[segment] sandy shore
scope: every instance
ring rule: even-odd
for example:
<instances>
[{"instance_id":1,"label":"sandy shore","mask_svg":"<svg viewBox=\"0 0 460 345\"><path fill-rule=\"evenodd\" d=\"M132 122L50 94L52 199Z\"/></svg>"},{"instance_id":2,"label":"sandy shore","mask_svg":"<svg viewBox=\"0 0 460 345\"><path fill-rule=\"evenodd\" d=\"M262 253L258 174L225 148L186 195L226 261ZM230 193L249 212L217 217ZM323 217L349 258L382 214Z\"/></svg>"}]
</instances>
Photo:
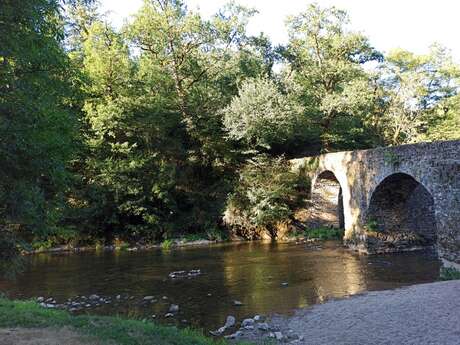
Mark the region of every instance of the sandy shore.
<instances>
[{"instance_id":1,"label":"sandy shore","mask_svg":"<svg viewBox=\"0 0 460 345\"><path fill-rule=\"evenodd\" d=\"M372 292L342 300L334 300L309 308L297 310L294 316L289 317L281 316L274 316L267 322L270 330L261 330L256 326L254 330L242 330L243 335L239 339L244 339L260 342L267 338L278 338L278 343L283 343L319 345L353 345L357 344L364 345L402 345L460 345L460 280L417 285L395 290Z\"/></svg>"}]
</instances>

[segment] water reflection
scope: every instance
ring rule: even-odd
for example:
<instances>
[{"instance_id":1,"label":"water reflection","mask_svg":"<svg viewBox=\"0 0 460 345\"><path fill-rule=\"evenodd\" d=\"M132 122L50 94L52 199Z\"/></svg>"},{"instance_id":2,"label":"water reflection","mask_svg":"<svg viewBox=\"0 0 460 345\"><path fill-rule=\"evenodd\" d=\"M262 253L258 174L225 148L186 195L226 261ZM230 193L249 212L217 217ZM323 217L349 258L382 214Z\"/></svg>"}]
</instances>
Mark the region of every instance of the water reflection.
<instances>
[{"instance_id":1,"label":"water reflection","mask_svg":"<svg viewBox=\"0 0 460 345\"><path fill-rule=\"evenodd\" d=\"M94 313L136 315L151 317L154 313L161 322L182 324L211 329L223 324L227 315L234 315L239 319L256 314L289 313L296 308L323 302L328 299L347 296L369 290L393 288L411 284L436 281L439 270L439 263L435 255L426 252L398 254L386 256L360 256L341 247L339 243L329 242L314 246L257 242L225 245L206 248L192 248L169 251L97 253L47 255L37 255L29 258L28 270L14 282L0 281L0 290L8 292L12 297L23 298L38 296L53 296L59 303L81 294L87 296L94 294L113 297L122 294L131 297L127 301L114 303L87 310ZM167 276L171 271L201 269L203 275L189 279L171 279ZM164 319L170 303L178 304L181 309L175 318ZM148 295L155 296L156 303L143 303L142 298ZM243 306L233 306L233 300L243 301Z\"/></svg>"}]
</instances>

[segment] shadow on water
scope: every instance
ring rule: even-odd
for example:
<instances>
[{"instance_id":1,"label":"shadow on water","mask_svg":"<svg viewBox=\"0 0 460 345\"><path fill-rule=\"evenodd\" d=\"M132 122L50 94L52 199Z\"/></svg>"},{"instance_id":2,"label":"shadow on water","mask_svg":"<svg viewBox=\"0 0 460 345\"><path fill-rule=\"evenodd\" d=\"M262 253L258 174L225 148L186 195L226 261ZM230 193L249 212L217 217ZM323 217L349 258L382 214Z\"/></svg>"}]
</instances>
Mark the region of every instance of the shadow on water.
<instances>
[{"instance_id":1,"label":"shadow on water","mask_svg":"<svg viewBox=\"0 0 460 345\"><path fill-rule=\"evenodd\" d=\"M316 245L302 245L253 242L214 246L203 248L192 248L161 251L67 254L43 254L30 257L27 271L14 282L0 281L0 291L7 291L12 298L53 297L60 303L77 296L96 294L111 298L111 303L85 309L84 312L129 315L150 318L154 315L160 322L214 329L223 324L227 315L234 315L238 320L255 314L290 313L295 309L323 302L331 298L338 298L372 290L390 289L412 284L431 282L437 280L440 264L435 254L430 252L420 252L375 256L361 256L344 249L338 242L327 242ZM187 270L200 269L203 274L189 278L172 279L167 275L173 271ZM171 304L178 304L181 310L174 317L164 318ZM143 296L154 296L153 303L144 301ZM234 299L243 302L243 306L233 306ZM119 302L116 298L117 294L124 296Z\"/></svg>"}]
</instances>

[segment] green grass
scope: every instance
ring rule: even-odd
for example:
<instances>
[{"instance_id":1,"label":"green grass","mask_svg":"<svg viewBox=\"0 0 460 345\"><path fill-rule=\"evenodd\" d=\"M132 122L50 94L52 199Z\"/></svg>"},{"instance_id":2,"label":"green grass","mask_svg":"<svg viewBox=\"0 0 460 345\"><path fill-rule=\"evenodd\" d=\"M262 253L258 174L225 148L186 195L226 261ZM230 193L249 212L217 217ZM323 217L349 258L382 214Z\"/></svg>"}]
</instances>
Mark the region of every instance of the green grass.
<instances>
[{"instance_id":1,"label":"green grass","mask_svg":"<svg viewBox=\"0 0 460 345\"><path fill-rule=\"evenodd\" d=\"M460 279L460 271L452 267L449 268L443 267L441 269L440 275L440 279L443 280L455 280Z\"/></svg>"},{"instance_id":2,"label":"green grass","mask_svg":"<svg viewBox=\"0 0 460 345\"><path fill-rule=\"evenodd\" d=\"M108 344L125 345L145 345L149 344L162 345L225 345L225 341L208 338L198 331L187 329L180 330L174 327L161 326L149 321L132 320L119 317L96 316L88 315L73 316L64 311L44 309L34 302L28 301L13 301L0 297L0 328L7 327L42 328L48 327L53 328L69 327L84 337L90 336Z\"/></svg>"},{"instance_id":3,"label":"green grass","mask_svg":"<svg viewBox=\"0 0 460 345\"><path fill-rule=\"evenodd\" d=\"M343 229L331 228L325 227L322 227L318 228L305 230L305 237L310 239L329 240L336 239L340 240L344 237L344 233Z\"/></svg>"}]
</instances>

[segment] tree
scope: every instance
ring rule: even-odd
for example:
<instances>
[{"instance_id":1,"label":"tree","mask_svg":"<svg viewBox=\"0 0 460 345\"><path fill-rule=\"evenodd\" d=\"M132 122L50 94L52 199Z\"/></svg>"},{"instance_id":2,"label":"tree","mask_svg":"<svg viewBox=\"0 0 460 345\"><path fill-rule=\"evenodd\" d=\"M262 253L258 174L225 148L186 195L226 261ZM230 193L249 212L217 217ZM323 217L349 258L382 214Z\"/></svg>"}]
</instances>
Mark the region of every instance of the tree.
<instances>
[{"instance_id":1,"label":"tree","mask_svg":"<svg viewBox=\"0 0 460 345\"><path fill-rule=\"evenodd\" d=\"M363 128L362 119L372 106L373 96L373 90L369 86L371 79L362 66L368 62L381 60L381 54L374 50L366 37L359 33L349 31L346 27L349 21L346 13L333 7L321 9L318 5L310 5L306 12L294 17L290 17L288 21L289 43L284 53L289 65L289 69L286 73L291 74L295 82L299 84L298 91L298 96L305 109L305 115L318 130L323 149L329 152L333 147L340 148L347 147L347 142L351 141L354 147L359 146L369 146L370 142L359 142L353 134L354 128Z\"/></svg>"},{"instance_id":2,"label":"tree","mask_svg":"<svg viewBox=\"0 0 460 345\"><path fill-rule=\"evenodd\" d=\"M273 144L279 144L285 142L292 137L299 122L299 117L302 111L301 107L293 100L279 91L274 83L268 79L265 78L261 79L245 80L240 88L238 97L234 97L231 103L222 111L224 115L224 125L230 138L244 143L247 148L261 150L269 150Z\"/></svg>"},{"instance_id":3,"label":"tree","mask_svg":"<svg viewBox=\"0 0 460 345\"><path fill-rule=\"evenodd\" d=\"M458 93L459 88L460 67L454 64L450 55L444 48L434 45L428 55L417 55L401 49L394 50L387 57L385 62L381 67L381 74L380 83L382 90L381 132L387 144L394 145L419 141L424 137L423 133L430 132L433 137L433 129L429 128L444 118L448 121L453 116L447 114L453 104L450 99Z\"/></svg>"},{"instance_id":4,"label":"tree","mask_svg":"<svg viewBox=\"0 0 460 345\"><path fill-rule=\"evenodd\" d=\"M0 156L2 156L0 189L1 219L5 224L16 224L29 229L44 231L55 223L59 214L62 192L65 188L67 163L74 153L73 143L76 133L76 118L72 108L73 78L72 72L67 68L68 60L61 44L63 39L63 29L60 19L58 2L39 0L28 0L20 3L15 1L3 1L0 10L0 34L2 38L2 49L0 53Z\"/></svg>"}]
</instances>

